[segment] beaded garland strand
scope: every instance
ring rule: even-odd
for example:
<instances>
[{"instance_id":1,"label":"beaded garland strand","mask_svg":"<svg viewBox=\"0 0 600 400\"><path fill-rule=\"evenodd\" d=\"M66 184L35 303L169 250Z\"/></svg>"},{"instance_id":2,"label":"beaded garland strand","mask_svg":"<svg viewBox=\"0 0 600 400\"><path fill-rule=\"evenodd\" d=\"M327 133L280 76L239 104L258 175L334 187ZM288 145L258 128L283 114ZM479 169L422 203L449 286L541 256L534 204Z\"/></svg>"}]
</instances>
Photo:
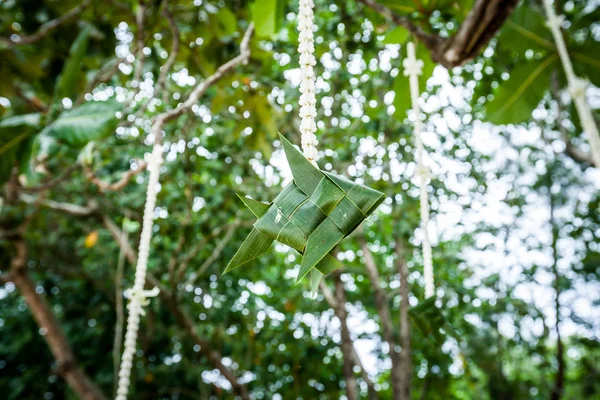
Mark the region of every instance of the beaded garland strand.
<instances>
[{"instance_id":1,"label":"beaded garland strand","mask_svg":"<svg viewBox=\"0 0 600 400\"><path fill-rule=\"evenodd\" d=\"M425 295L427 299L434 294L434 277L432 261L432 251L428 233L428 228L430 216L429 207L429 200L427 188L430 173L428 168L424 164L424 156L425 152L421 136L422 126L420 118L420 114L418 78L422 73L423 61L416 58L415 49L415 45L411 42L407 44L407 58L403 60L404 75L409 77L411 101L414 115L415 137L416 144L417 172L419 176L421 227L423 235L422 246L424 265Z\"/></svg>"},{"instance_id":2,"label":"beaded garland strand","mask_svg":"<svg viewBox=\"0 0 600 400\"><path fill-rule=\"evenodd\" d=\"M143 307L149 305L149 298L157 296L159 292L158 287L151 290L144 290L153 224L153 218L156 201L160 169L162 162L162 145L155 143L148 167L149 173L150 171L144 210L142 230L139 247L137 265L136 264L134 286L125 292L125 296L129 299L128 309L129 313L127 323L123 353L120 366L116 400L126 400L129 391L131 372L135 353L140 320L145 314Z\"/></svg>"},{"instance_id":3,"label":"beaded garland strand","mask_svg":"<svg viewBox=\"0 0 600 400\"><path fill-rule=\"evenodd\" d=\"M315 76L313 66L316 65L314 39L314 14L313 10L314 4L313 0L300 0L299 5L298 21L299 41L298 51L300 55L299 60L301 75L301 81L299 89L301 94L299 101L301 124L300 122L301 143L304 156L315 165L318 158L318 153L316 146L318 143L315 133L317 131L316 118Z\"/></svg>"},{"instance_id":4,"label":"beaded garland strand","mask_svg":"<svg viewBox=\"0 0 600 400\"><path fill-rule=\"evenodd\" d=\"M548 20L547 23L552 32L568 83L568 88L575 104L576 109L580 119L583 130L586 134L591 148L592 157L597 167L600 168L600 135L591 110L586 101L585 94L588 82L576 76L574 72L573 68L561 30L561 26L564 21L564 15L557 15L549 0L543 1Z\"/></svg>"}]
</instances>

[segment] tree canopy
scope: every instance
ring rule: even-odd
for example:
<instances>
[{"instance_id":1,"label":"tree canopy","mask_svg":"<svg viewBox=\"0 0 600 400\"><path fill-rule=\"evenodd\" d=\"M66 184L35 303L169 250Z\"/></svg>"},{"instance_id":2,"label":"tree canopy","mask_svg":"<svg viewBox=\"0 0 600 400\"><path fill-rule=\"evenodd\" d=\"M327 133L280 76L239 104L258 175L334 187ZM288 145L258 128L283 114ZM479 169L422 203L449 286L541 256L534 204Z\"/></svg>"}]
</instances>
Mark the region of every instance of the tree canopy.
<instances>
[{"instance_id":1,"label":"tree canopy","mask_svg":"<svg viewBox=\"0 0 600 400\"><path fill-rule=\"evenodd\" d=\"M278 134L299 145L298 1L64 0L9 0L0 3L0 384L7 399L106 399L114 395L128 307L122 292L133 285L152 144L159 139L164 147L147 282L161 291L144 309L129 398L142 399L449 399L588 399L600 397L600 173L573 102L541 1L491 0L383 0L315 1L319 167L386 194L384 202L362 225L334 249L342 268L326 276L314 294L307 282L296 283L301 261L297 252L281 243L251 262L226 274L222 273L251 230L256 219L235 193L269 203L292 178ZM595 2L554 0L557 12L565 16L562 30L576 75L588 81L587 98L595 117L600 109L600 9ZM414 129L415 117L423 121L429 179L435 296L425 299ZM420 115L412 114L408 81L402 66L408 41L415 43L423 66Z\"/></svg>"}]
</instances>

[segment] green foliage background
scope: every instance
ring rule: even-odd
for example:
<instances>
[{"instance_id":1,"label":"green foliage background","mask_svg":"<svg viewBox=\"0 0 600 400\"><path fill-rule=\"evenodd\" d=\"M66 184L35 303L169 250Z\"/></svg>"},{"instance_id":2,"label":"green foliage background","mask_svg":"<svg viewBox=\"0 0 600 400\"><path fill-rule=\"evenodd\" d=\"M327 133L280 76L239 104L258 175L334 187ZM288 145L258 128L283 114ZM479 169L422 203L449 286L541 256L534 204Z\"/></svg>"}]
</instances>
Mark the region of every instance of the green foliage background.
<instances>
[{"instance_id":1,"label":"green foliage background","mask_svg":"<svg viewBox=\"0 0 600 400\"><path fill-rule=\"evenodd\" d=\"M143 171L121 190L102 192L89 176L113 183L141 162L150 150L147 135L154 116L175 106L220 65L238 54L240 38L251 20L256 24L249 64L237 68L208 90L191 112L164 126L165 152L149 269L174 292L182 309L194 318L194 327L257 398L332 399L345 395L338 321L321 294L312 300L307 286L294 285L297 256L282 245L245 267L223 276L222 271L252 227L254 219L235 196L238 191L267 202L275 197L290 174L283 167L278 130L298 144L298 92L291 69L297 68L295 17L298 2L269 1L150 1L144 28L145 49L140 82L134 79L140 56L134 57L137 1L93 1L83 12L33 44L0 47L0 180L3 184L0 208L0 270L7 273L14 253L11 232L27 220L28 270L60 321L82 367L109 397L114 381L112 352L115 323L115 277L120 248L103 221L106 217L127 231L134 248L139 237L147 174ZM434 259L437 301L424 303L418 199L407 79L402 74L401 61L409 34L358 3L316 1L317 33L320 166L364 183L388 195L380 210L339 247L353 337L382 399L391 398L389 349L381 338L372 285L364 269L364 252L357 238L363 234L376 261L395 327L399 326L398 259L409 264L414 399L549 399L556 373L556 311L560 316L567 368L564 399L600 397L600 344L599 340L600 204L598 169L567 155L564 139L586 152L587 146L571 103L563 92L564 77L538 1L524 1L482 55L465 66L447 72L435 65L422 45L417 54L425 63L422 86L428 151L433 172L431 195L435 234ZM132 390L135 399L234 398L230 388L162 300L153 299L143 322ZM55 370L55 362L17 289L10 281L0 288L0 385L4 398L76 398ZM567 1L563 6L568 22L565 33L577 73L591 81L592 108L596 107L600 79L599 10L585 1ZM30 32L80 3L73 1L26 0L0 2L0 34L5 38ZM399 13L410 16L428 31L451 36L469 10L471 1L380 1ZM151 90L171 50L172 32L162 10L169 7L181 36L173 70L160 94ZM98 212L76 217L47 205L57 203L93 206ZM126 263L124 287L132 285L133 265ZM366 396L366 384L356 372L361 395ZM556 83L559 96L550 89Z\"/></svg>"}]
</instances>

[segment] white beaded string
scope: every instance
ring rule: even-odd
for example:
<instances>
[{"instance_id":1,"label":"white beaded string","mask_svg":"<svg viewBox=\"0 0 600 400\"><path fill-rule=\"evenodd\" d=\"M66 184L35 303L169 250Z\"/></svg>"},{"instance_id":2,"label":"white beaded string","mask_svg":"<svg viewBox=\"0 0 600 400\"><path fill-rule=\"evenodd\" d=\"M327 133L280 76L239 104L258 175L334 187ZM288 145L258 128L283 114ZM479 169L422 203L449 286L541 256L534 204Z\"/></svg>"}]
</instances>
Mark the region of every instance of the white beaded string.
<instances>
[{"instance_id":1,"label":"white beaded string","mask_svg":"<svg viewBox=\"0 0 600 400\"><path fill-rule=\"evenodd\" d=\"M301 94L299 101L301 122L300 126L302 150L305 157L315 165L318 158L318 153L316 146L318 143L315 133L317 131L316 120L316 114L315 77L313 66L316 65L314 39L313 28L314 30L314 15L313 10L314 4L313 0L300 0L299 5L298 23L299 39L298 51L300 55L299 60L301 75L301 81L299 89Z\"/></svg>"},{"instance_id":2,"label":"white beaded string","mask_svg":"<svg viewBox=\"0 0 600 400\"><path fill-rule=\"evenodd\" d=\"M119 373L119 377L116 400L126 400L129 391L131 372L133 364L140 321L141 316L146 315L143 307L149 305L149 297L156 297L159 292L158 287L151 290L144 290L153 224L153 218L157 194L157 188L162 160L162 145L155 143L148 166L149 176L143 219L142 231L139 246L137 263L135 271L135 279L133 287L125 292L125 296L129 299L128 308L129 312L122 358Z\"/></svg>"},{"instance_id":3,"label":"white beaded string","mask_svg":"<svg viewBox=\"0 0 600 400\"><path fill-rule=\"evenodd\" d=\"M422 248L424 263L425 297L428 298L434 294L434 278L432 260L432 251L428 233L428 228L430 216L428 192L428 182L430 175L430 171L424 164L424 156L425 152L421 137L422 127L420 115L418 76L422 74L423 61L416 58L414 43L411 42L407 44L407 58L403 59L404 75L409 77L411 102L414 116L415 138L416 144L417 172L419 176L421 228L423 235Z\"/></svg>"},{"instance_id":4,"label":"white beaded string","mask_svg":"<svg viewBox=\"0 0 600 400\"><path fill-rule=\"evenodd\" d=\"M554 39L563 67L567 79L569 91L573 99L583 130L586 134L591 147L592 157L597 167L600 168L600 136L593 115L585 98L585 94L588 83L575 75L570 57L569 56L561 30L561 26L564 21L564 16L556 14L554 9L549 0L544 0L544 5L548 19L547 24L552 32Z\"/></svg>"}]
</instances>

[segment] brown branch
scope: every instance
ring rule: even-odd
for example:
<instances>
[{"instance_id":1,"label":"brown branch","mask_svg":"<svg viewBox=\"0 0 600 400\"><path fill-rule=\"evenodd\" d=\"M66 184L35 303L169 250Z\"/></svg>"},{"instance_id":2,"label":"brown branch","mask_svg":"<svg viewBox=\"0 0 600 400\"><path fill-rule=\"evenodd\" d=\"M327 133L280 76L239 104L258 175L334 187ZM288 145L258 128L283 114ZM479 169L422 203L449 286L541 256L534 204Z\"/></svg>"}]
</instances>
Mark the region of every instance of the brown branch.
<instances>
[{"instance_id":1,"label":"brown branch","mask_svg":"<svg viewBox=\"0 0 600 400\"><path fill-rule=\"evenodd\" d=\"M555 330L557 337L556 356L557 370L550 396L550 400L560 400L564 393L564 389L566 370L564 352L565 354L564 345L560 330L561 317L560 313L561 309L560 296L561 293L560 282L561 277L558 268L559 257L557 244L559 237L559 228L556 223L555 214L556 206L555 201L555 197L548 186L549 199L550 217L549 223L551 230L551 235L552 239L551 243L552 259L553 260L551 268L554 277L553 282L553 286L555 293L554 305L556 318L555 325ZM547 173L551 175L551 169Z\"/></svg>"},{"instance_id":2,"label":"brown branch","mask_svg":"<svg viewBox=\"0 0 600 400\"><path fill-rule=\"evenodd\" d=\"M195 87L186 101L180 104L174 109L158 115L154 121L151 132L156 143L160 143L162 140L161 134L164 124L180 116L190 109L206 91L211 86L238 65L243 64L248 62L250 55L249 43L254 31L254 26L251 22L243 37L240 46L240 54L219 67L214 74L205 79Z\"/></svg>"},{"instance_id":3,"label":"brown branch","mask_svg":"<svg viewBox=\"0 0 600 400\"><path fill-rule=\"evenodd\" d=\"M400 293L401 297L399 309L400 319L400 336L399 341L401 349L398 366L400 382L400 399L411 399L412 363L410 328L409 311L410 306L408 300L410 289L408 278L409 273L407 264L405 258L405 250L404 245L401 239L396 239L395 249L397 269L400 277Z\"/></svg>"},{"instance_id":4,"label":"brown branch","mask_svg":"<svg viewBox=\"0 0 600 400\"><path fill-rule=\"evenodd\" d=\"M139 91L140 83L141 78L145 59L145 55L143 50L145 46L145 14L147 10L147 6L143 0L139 2L139 5L135 17L137 30L136 35L136 39L137 55L138 63L136 66L134 74L134 81L136 81L138 85L137 87Z\"/></svg>"},{"instance_id":5,"label":"brown branch","mask_svg":"<svg viewBox=\"0 0 600 400\"><path fill-rule=\"evenodd\" d=\"M147 167L147 161L136 161L137 166L135 169L131 169L123 173L122 174L120 179L116 182L111 184L103 181L96 176L90 169L86 169L86 176L92 183L98 187L101 192L115 191L119 191L123 189L130 181L133 177L144 171Z\"/></svg>"},{"instance_id":6,"label":"brown branch","mask_svg":"<svg viewBox=\"0 0 600 400\"><path fill-rule=\"evenodd\" d=\"M0 284L4 285L13 281L13 274L10 272L6 272L1 274L0 275Z\"/></svg>"},{"instance_id":7,"label":"brown branch","mask_svg":"<svg viewBox=\"0 0 600 400\"><path fill-rule=\"evenodd\" d=\"M399 15L395 13L389 8L372 0L358 0L362 3L371 8L388 20L393 22L397 25L403 26L405 28L410 32L429 49L434 49L438 48L444 39L434 34L427 33L419 27L413 23L409 17Z\"/></svg>"},{"instance_id":8,"label":"brown branch","mask_svg":"<svg viewBox=\"0 0 600 400\"><path fill-rule=\"evenodd\" d=\"M84 0L82 3L67 12L61 16L45 23L41 25L37 32L31 35L25 36L20 36L17 41L10 38L0 38L0 43L4 44L8 47L13 47L19 45L23 45L35 43L43 38L52 31L70 19L82 13L92 1L90 0Z\"/></svg>"},{"instance_id":9,"label":"brown branch","mask_svg":"<svg viewBox=\"0 0 600 400\"><path fill-rule=\"evenodd\" d=\"M27 268L27 248L24 239L14 240L16 254L11 263L12 281L26 301L33 317L40 329L44 331L43 337L50 349L58 365L57 372L80 398L86 400L102 400L106 399L99 389L80 367L71 347L57 319L45 299L37 293L35 284L28 275Z\"/></svg>"},{"instance_id":10,"label":"brown branch","mask_svg":"<svg viewBox=\"0 0 600 400\"><path fill-rule=\"evenodd\" d=\"M390 310L386 295L381 286L381 281L375 260L372 253L369 248L364 237L361 234L358 238L359 244L362 250L365 263L365 269L369 278L374 294L374 302L378 313L383 334L383 339L388 343L392 365L391 375L393 396L394 399L404 399L401 397L402 379L399 366L400 362L400 357L394 337L393 324Z\"/></svg>"},{"instance_id":11,"label":"brown branch","mask_svg":"<svg viewBox=\"0 0 600 400\"><path fill-rule=\"evenodd\" d=\"M353 357L351 355L354 351L353 343L350 334L347 324L341 323L342 321L346 321L347 315L345 307L346 301L344 285L342 280L340 271L336 271L332 275L335 287L335 303L341 305L335 309L339 312L335 313L340 321L341 340L342 340L341 347L342 351L346 356L343 357L343 372L346 385L346 397L350 400L354 400L358 399L356 380L353 369L354 363Z\"/></svg>"},{"instance_id":12,"label":"brown branch","mask_svg":"<svg viewBox=\"0 0 600 400\"><path fill-rule=\"evenodd\" d=\"M346 347L342 348L343 357L351 359L355 365L361 369L361 376L367 385L368 389L368 396L369 400L375 400L379 398L374 384L365 369L353 343L352 346L352 352L349 354L343 351L348 349ZM319 286L320 290L329 305L334 311L335 314L340 322L340 326L345 325L345 329L349 331L347 324L347 320L345 317L345 305L337 302L334 295L326 284L322 280Z\"/></svg>"},{"instance_id":13,"label":"brown branch","mask_svg":"<svg viewBox=\"0 0 600 400\"><path fill-rule=\"evenodd\" d=\"M463 65L481 53L481 52L495 35L511 14L519 0L477 0L475 4L455 34L449 38L445 39L433 34L426 33L411 22L410 18L396 14L388 8L372 0L358 0L396 24L404 27L416 36L415 37L427 47L431 54L431 59L449 69Z\"/></svg>"},{"instance_id":14,"label":"brown branch","mask_svg":"<svg viewBox=\"0 0 600 400\"><path fill-rule=\"evenodd\" d=\"M28 204L38 204L49 208L55 210L67 213L72 215L79 216L89 216L93 214L97 211L97 206L93 204L87 206L83 206L75 204L59 202L51 200L40 200L40 199L28 194L23 193L19 195L19 199L24 202Z\"/></svg>"},{"instance_id":15,"label":"brown branch","mask_svg":"<svg viewBox=\"0 0 600 400\"><path fill-rule=\"evenodd\" d=\"M172 37L171 51L165 64L161 67L155 90L156 94L160 93L165 87L168 74L172 67L178 55L180 43L180 33L176 23L170 11L169 11L167 2L165 0L165 6L163 13L168 22ZM166 103L167 92L163 92L163 102Z\"/></svg>"}]
</instances>

